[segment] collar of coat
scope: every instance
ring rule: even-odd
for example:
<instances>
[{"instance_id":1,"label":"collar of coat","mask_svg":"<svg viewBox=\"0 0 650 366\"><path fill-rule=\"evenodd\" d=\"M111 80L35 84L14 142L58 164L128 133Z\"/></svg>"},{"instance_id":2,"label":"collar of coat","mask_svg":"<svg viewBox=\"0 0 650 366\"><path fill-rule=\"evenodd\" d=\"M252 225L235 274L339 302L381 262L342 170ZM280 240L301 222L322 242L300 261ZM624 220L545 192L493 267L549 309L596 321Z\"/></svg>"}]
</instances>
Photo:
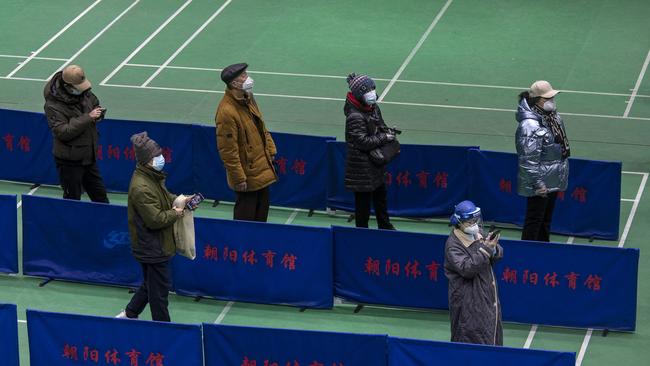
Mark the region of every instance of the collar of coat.
<instances>
[{"instance_id":1,"label":"collar of coat","mask_svg":"<svg viewBox=\"0 0 650 366\"><path fill-rule=\"evenodd\" d=\"M136 171L137 170L151 178L155 180L160 181L166 178L167 174L166 173L162 171L158 171L149 166L138 163L136 167Z\"/></svg>"},{"instance_id":2,"label":"collar of coat","mask_svg":"<svg viewBox=\"0 0 650 366\"><path fill-rule=\"evenodd\" d=\"M347 100L352 104L359 110L363 111L364 112L369 112L373 110L374 106L372 105L368 105L361 102L350 92L348 92L347 96Z\"/></svg>"},{"instance_id":3,"label":"collar of coat","mask_svg":"<svg viewBox=\"0 0 650 366\"><path fill-rule=\"evenodd\" d=\"M461 230L457 228L454 228L453 232L454 234L466 248L472 245L476 240L472 237L465 233Z\"/></svg>"},{"instance_id":4,"label":"collar of coat","mask_svg":"<svg viewBox=\"0 0 650 366\"><path fill-rule=\"evenodd\" d=\"M233 101L233 104L236 104L247 107L251 113L261 120L263 119L258 107L252 95L246 92L229 88L226 88L225 93L225 97Z\"/></svg>"}]
</instances>

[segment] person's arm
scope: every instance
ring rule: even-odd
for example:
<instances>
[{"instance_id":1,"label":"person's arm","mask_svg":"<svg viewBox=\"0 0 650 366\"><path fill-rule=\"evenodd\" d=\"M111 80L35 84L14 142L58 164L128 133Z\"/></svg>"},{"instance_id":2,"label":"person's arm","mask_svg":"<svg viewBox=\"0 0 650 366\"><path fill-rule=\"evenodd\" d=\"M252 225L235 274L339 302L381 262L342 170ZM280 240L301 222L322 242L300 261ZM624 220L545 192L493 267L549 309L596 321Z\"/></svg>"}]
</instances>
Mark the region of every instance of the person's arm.
<instances>
[{"instance_id":1,"label":"person's arm","mask_svg":"<svg viewBox=\"0 0 650 366\"><path fill-rule=\"evenodd\" d=\"M94 119L87 113L77 117L68 119L64 114L52 107L48 106L45 109L45 114L48 120L48 124L54 135L57 139L66 142L72 140L82 134L83 132L94 124Z\"/></svg>"},{"instance_id":2,"label":"person's arm","mask_svg":"<svg viewBox=\"0 0 650 366\"><path fill-rule=\"evenodd\" d=\"M265 132L266 142L271 156L274 157L277 153L277 149L271 134L268 130L265 129Z\"/></svg>"},{"instance_id":3,"label":"person's arm","mask_svg":"<svg viewBox=\"0 0 650 366\"><path fill-rule=\"evenodd\" d=\"M481 243L475 243L471 245L481 245L478 252L471 254L459 247L453 246L448 247L446 254L447 260L455 271L465 278L470 279L476 276L484 267L489 265L490 259L489 249L484 247Z\"/></svg>"},{"instance_id":4,"label":"person's arm","mask_svg":"<svg viewBox=\"0 0 650 366\"><path fill-rule=\"evenodd\" d=\"M346 121L346 130L347 140L357 149L363 151L370 151L385 144L391 140L388 134L384 133L380 133L376 135L370 135L367 133L366 122L360 114L354 113L349 115Z\"/></svg>"},{"instance_id":5,"label":"person's arm","mask_svg":"<svg viewBox=\"0 0 650 366\"><path fill-rule=\"evenodd\" d=\"M523 121L517 130L516 139L518 158L520 167L526 172L526 174L532 177L535 183L535 190L544 190L546 187L543 181L540 166L543 143L544 139L549 131L541 127L534 121Z\"/></svg>"},{"instance_id":6,"label":"person's arm","mask_svg":"<svg viewBox=\"0 0 650 366\"><path fill-rule=\"evenodd\" d=\"M238 137L238 128L233 118L229 116L224 116L217 114L217 126L216 130L217 136L217 146L219 154L223 162L230 181L236 186L246 182L246 176L240 160Z\"/></svg>"},{"instance_id":7,"label":"person's arm","mask_svg":"<svg viewBox=\"0 0 650 366\"><path fill-rule=\"evenodd\" d=\"M152 230L158 230L170 226L176 221L179 216L177 212L173 209L165 210L162 209L162 204L153 193L145 189L135 189L133 196L129 199L133 199L134 207L135 209L143 220L146 227Z\"/></svg>"}]
</instances>

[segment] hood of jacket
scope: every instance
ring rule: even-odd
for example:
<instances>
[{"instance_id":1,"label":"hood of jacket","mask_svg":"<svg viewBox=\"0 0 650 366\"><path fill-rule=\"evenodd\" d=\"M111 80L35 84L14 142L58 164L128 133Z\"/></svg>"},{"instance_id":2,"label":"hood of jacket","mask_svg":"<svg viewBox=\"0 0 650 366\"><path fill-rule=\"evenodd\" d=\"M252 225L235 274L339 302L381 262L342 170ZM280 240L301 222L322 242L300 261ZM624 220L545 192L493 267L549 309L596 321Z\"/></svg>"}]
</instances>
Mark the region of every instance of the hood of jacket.
<instances>
[{"instance_id":1,"label":"hood of jacket","mask_svg":"<svg viewBox=\"0 0 650 366\"><path fill-rule=\"evenodd\" d=\"M526 98L521 98L519 104L516 114L516 120L518 123L524 120L529 119L535 120L542 123L542 116L534 112L527 102Z\"/></svg>"},{"instance_id":2,"label":"hood of jacket","mask_svg":"<svg viewBox=\"0 0 650 366\"><path fill-rule=\"evenodd\" d=\"M63 85L62 76L62 71L58 71L52 78L45 86L43 92L44 98L47 100L52 100L60 102L67 104L75 104L79 103L81 99L83 94L78 96L72 95L66 92Z\"/></svg>"}]
</instances>

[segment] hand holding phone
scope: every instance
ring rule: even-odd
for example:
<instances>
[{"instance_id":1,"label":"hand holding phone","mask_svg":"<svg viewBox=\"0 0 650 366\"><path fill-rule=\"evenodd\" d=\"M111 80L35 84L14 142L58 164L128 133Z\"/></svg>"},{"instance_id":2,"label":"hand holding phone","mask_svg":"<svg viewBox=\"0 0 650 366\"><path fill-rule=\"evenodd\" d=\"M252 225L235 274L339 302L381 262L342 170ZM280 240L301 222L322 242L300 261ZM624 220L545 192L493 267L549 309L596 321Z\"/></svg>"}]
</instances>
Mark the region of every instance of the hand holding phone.
<instances>
[{"instance_id":1,"label":"hand holding phone","mask_svg":"<svg viewBox=\"0 0 650 366\"><path fill-rule=\"evenodd\" d=\"M204 199L204 196L200 193L196 193L196 194L192 196L192 197L186 204L186 208L190 210L195 210Z\"/></svg>"},{"instance_id":2,"label":"hand holding phone","mask_svg":"<svg viewBox=\"0 0 650 366\"><path fill-rule=\"evenodd\" d=\"M491 229L489 236L488 235L488 240L493 240L499 236L501 231L501 230L492 231Z\"/></svg>"}]
</instances>

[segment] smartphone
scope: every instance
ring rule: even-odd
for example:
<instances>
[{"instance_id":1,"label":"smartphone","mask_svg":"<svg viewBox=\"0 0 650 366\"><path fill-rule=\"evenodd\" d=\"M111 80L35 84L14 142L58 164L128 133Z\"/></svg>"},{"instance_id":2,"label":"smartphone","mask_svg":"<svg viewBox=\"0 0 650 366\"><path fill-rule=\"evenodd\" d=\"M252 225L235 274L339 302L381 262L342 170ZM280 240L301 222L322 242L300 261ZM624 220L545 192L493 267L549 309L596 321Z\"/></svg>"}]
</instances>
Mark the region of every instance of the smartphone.
<instances>
[{"instance_id":1,"label":"smartphone","mask_svg":"<svg viewBox=\"0 0 650 366\"><path fill-rule=\"evenodd\" d=\"M499 234L500 234L501 230L495 230L497 231L492 231L492 233L489 237L488 239L491 240L495 239Z\"/></svg>"},{"instance_id":2,"label":"smartphone","mask_svg":"<svg viewBox=\"0 0 650 366\"><path fill-rule=\"evenodd\" d=\"M186 209L187 208L190 210L195 210L204 199L204 196L200 193L196 193L192 198L186 205Z\"/></svg>"}]
</instances>

